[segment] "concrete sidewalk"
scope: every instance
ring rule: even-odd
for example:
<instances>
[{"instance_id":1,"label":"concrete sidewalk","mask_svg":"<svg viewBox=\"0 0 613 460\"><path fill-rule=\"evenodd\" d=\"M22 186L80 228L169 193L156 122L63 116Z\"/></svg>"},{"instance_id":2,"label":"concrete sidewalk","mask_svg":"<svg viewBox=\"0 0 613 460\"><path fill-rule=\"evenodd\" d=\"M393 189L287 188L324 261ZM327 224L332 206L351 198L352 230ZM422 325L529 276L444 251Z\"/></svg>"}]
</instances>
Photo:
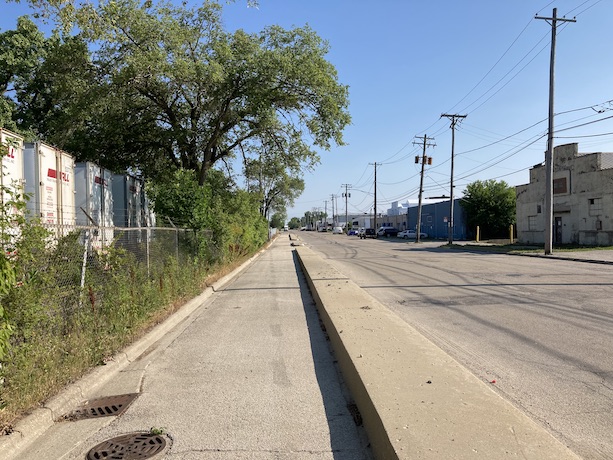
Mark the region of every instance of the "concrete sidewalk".
<instances>
[{"instance_id":1,"label":"concrete sidewalk","mask_svg":"<svg viewBox=\"0 0 613 460\"><path fill-rule=\"evenodd\" d=\"M90 450L100 443L121 435L138 432L162 432L167 447L153 458L182 459L326 459L367 460L373 458L362 430L357 426L325 336L320 326L316 310L288 239L281 237L242 269L233 279L200 297L173 327L155 331L134 351L127 351L123 364L106 376L98 371L97 377L86 379L69 389L46 409L54 419L75 409L75 392L83 399L134 393L139 395L121 416L51 423L26 419L10 437L31 436L18 442L0 444L0 456L4 459L84 459ZM38 424L41 434L27 425Z\"/></svg>"}]
</instances>

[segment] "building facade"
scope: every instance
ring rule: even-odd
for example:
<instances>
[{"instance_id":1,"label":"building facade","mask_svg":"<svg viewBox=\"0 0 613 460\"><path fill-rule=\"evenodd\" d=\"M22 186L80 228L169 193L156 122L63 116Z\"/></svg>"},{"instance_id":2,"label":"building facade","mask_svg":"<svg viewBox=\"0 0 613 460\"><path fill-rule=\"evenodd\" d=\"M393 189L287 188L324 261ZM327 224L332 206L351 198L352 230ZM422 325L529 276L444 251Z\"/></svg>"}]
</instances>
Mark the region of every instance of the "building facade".
<instances>
[{"instance_id":1,"label":"building facade","mask_svg":"<svg viewBox=\"0 0 613 460\"><path fill-rule=\"evenodd\" d=\"M553 156L553 244L613 245L613 152L579 153L577 143L555 146ZM530 169L530 183L516 187L517 204L516 208L518 241L523 243L544 244L546 215L545 211L546 171L544 165L536 165Z\"/></svg>"},{"instance_id":2,"label":"building facade","mask_svg":"<svg viewBox=\"0 0 613 460\"><path fill-rule=\"evenodd\" d=\"M450 209L450 201L443 201L441 202L433 203L422 205L421 218L421 232L427 233L430 238L439 239L448 239L448 232ZM454 217L453 240L467 240L467 228L464 210L460 205L460 199L455 199L453 209ZM417 225L418 211L418 206L413 206L409 208L407 219L409 229L416 229Z\"/></svg>"}]
</instances>

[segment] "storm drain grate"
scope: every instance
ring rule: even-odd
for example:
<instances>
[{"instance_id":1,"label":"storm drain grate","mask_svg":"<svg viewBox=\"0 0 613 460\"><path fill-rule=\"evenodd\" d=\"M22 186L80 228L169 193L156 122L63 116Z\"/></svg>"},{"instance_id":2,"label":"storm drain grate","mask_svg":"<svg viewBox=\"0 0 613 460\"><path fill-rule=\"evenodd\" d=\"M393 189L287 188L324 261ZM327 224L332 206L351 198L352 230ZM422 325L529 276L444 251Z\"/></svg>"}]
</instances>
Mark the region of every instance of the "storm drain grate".
<instances>
[{"instance_id":1,"label":"storm drain grate","mask_svg":"<svg viewBox=\"0 0 613 460\"><path fill-rule=\"evenodd\" d=\"M127 460L148 459L163 451L166 446L166 438L160 435L140 432L123 435L105 441L99 444L90 450L87 455L87 460L96 460L100 459L117 460Z\"/></svg>"},{"instance_id":2,"label":"storm drain grate","mask_svg":"<svg viewBox=\"0 0 613 460\"><path fill-rule=\"evenodd\" d=\"M86 401L77 409L72 413L64 417L65 418L71 420L90 418L95 418L109 416L117 416L122 414L134 400L138 395L138 393L132 393L130 394L119 395L97 398Z\"/></svg>"}]
</instances>

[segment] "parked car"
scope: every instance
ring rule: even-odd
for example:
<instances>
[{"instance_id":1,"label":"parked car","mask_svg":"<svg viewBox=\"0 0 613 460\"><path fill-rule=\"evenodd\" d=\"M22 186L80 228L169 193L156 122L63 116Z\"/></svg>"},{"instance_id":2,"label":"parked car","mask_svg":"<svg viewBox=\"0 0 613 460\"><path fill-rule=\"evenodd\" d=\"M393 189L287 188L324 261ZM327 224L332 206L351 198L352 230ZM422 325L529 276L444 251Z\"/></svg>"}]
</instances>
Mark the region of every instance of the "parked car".
<instances>
[{"instance_id":1,"label":"parked car","mask_svg":"<svg viewBox=\"0 0 613 460\"><path fill-rule=\"evenodd\" d=\"M399 232L396 237L407 239L416 239L417 235L415 230L406 230ZM420 232L420 239L428 237L428 233Z\"/></svg>"},{"instance_id":2,"label":"parked car","mask_svg":"<svg viewBox=\"0 0 613 460\"><path fill-rule=\"evenodd\" d=\"M359 231L358 235L360 239L371 238L376 238L377 236L375 230L376 229L368 228L363 228Z\"/></svg>"},{"instance_id":3,"label":"parked car","mask_svg":"<svg viewBox=\"0 0 613 460\"><path fill-rule=\"evenodd\" d=\"M387 237L385 238L392 236L392 237L396 237L399 231L395 228L391 227L381 227L377 232L377 237Z\"/></svg>"},{"instance_id":4,"label":"parked car","mask_svg":"<svg viewBox=\"0 0 613 460\"><path fill-rule=\"evenodd\" d=\"M337 227L339 226L335 227L334 227L332 231L333 234L342 234L344 233L342 227Z\"/></svg>"},{"instance_id":5,"label":"parked car","mask_svg":"<svg viewBox=\"0 0 613 460\"><path fill-rule=\"evenodd\" d=\"M348 233L349 236L358 235L358 230L356 229L350 229Z\"/></svg>"}]
</instances>

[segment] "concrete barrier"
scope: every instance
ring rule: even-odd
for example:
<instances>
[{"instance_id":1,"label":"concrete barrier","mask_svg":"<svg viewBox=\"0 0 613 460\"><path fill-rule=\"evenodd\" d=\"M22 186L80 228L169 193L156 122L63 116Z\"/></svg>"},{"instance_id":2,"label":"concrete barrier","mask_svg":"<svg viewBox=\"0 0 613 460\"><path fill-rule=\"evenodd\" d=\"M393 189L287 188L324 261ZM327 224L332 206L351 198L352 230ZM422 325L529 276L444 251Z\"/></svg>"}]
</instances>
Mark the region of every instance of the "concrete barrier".
<instances>
[{"instance_id":1,"label":"concrete barrier","mask_svg":"<svg viewBox=\"0 0 613 460\"><path fill-rule=\"evenodd\" d=\"M480 380L379 302L307 247L301 246L295 250L316 303L344 378L362 417L376 459L485 459L518 458L540 460L578 459L579 458L543 428L492 390L486 382Z\"/></svg>"}]
</instances>

